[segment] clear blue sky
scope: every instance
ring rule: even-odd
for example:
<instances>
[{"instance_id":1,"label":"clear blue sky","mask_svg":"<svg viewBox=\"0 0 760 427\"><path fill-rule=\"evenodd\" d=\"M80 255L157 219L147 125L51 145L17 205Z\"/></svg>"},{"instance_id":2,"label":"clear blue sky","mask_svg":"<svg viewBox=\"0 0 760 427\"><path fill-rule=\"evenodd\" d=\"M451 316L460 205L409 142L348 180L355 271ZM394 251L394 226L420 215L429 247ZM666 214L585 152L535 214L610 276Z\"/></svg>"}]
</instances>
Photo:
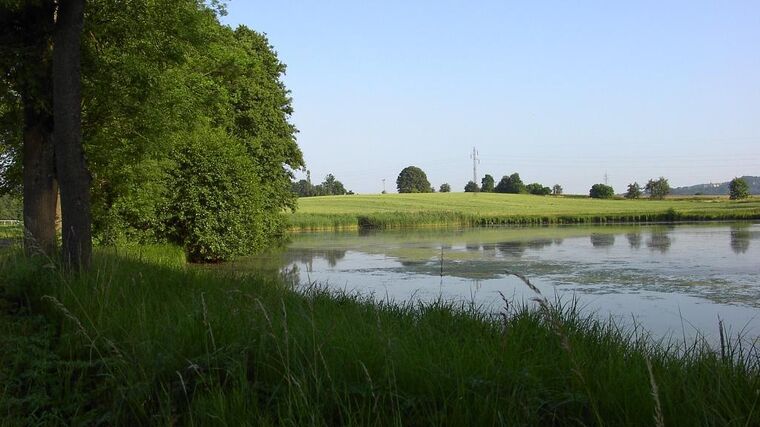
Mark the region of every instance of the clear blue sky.
<instances>
[{"instance_id":1,"label":"clear blue sky","mask_svg":"<svg viewBox=\"0 0 760 427\"><path fill-rule=\"evenodd\" d=\"M474 145L480 151L479 179L486 172L497 178L518 171L525 183L561 184L566 192L585 193L606 174L618 193L630 182L665 176L673 186L725 181L740 175L760 175L760 1L666 1L596 2L544 1L264 1L231 0L225 22L233 26L243 24L266 34L289 71L284 79L293 96L298 140L314 182L331 172L348 187L359 193L379 193L383 177L390 192L401 169L411 164L422 168L435 188L446 181L459 192L473 175L469 155Z\"/></svg>"}]
</instances>

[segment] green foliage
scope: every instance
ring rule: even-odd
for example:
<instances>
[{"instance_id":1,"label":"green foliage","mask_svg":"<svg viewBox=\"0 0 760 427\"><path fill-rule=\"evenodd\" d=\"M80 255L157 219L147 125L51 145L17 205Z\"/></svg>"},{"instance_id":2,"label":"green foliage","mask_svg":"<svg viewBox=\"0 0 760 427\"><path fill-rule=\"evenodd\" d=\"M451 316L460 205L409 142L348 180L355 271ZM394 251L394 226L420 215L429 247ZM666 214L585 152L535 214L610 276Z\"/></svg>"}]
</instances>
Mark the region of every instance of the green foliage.
<instances>
[{"instance_id":1,"label":"green foliage","mask_svg":"<svg viewBox=\"0 0 760 427\"><path fill-rule=\"evenodd\" d=\"M480 189L476 183L472 181L470 181L465 185L464 190L466 192L480 192Z\"/></svg>"},{"instance_id":2,"label":"green foliage","mask_svg":"<svg viewBox=\"0 0 760 427\"><path fill-rule=\"evenodd\" d=\"M399 193L427 193L431 192L431 186L424 171L415 166L408 166L402 170L396 180L397 188Z\"/></svg>"},{"instance_id":3,"label":"green foliage","mask_svg":"<svg viewBox=\"0 0 760 427\"><path fill-rule=\"evenodd\" d=\"M557 184L555 184L552 188L552 195L557 196L564 194L563 193L563 189L561 185Z\"/></svg>"},{"instance_id":4,"label":"green foliage","mask_svg":"<svg viewBox=\"0 0 760 427\"><path fill-rule=\"evenodd\" d=\"M670 188L667 178L661 177L656 180L650 179L645 187L645 191L649 194L651 199L662 199L670 192Z\"/></svg>"},{"instance_id":5,"label":"green foliage","mask_svg":"<svg viewBox=\"0 0 760 427\"><path fill-rule=\"evenodd\" d=\"M525 190L530 194L537 195L547 195L551 194L552 190L548 187L544 186L539 183L532 183L525 186Z\"/></svg>"},{"instance_id":6,"label":"green foliage","mask_svg":"<svg viewBox=\"0 0 760 427\"><path fill-rule=\"evenodd\" d=\"M199 123L216 136L223 132L237 148L234 154L248 159L232 159L232 163L248 161L253 165L259 197L255 202L258 212L266 219L258 222L260 229L255 240L244 246L259 249L263 243L274 241L283 231L282 211L295 208L296 197L291 190L292 171L303 165L302 155L295 141L296 130L289 120L292 113L291 98L281 79L285 70L265 36L243 26L233 30L219 22L216 14L224 10L219 2L206 3L193 0L169 0L117 2L88 0L82 49L83 140L92 178L91 192L94 235L101 242L110 243L121 240L160 241L168 238L165 220L173 189L167 188L166 176L175 172L173 155L196 143L182 141L183 137L194 134ZM6 84L0 84L0 159L3 172L3 190L20 187L19 91L6 90ZM11 79L15 88L26 81L19 76L3 74L1 80ZM17 57L1 51L0 65ZM204 181L210 193L215 183Z\"/></svg>"},{"instance_id":7,"label":"green foliage","mask_svg":"<svg viewBox=\"0 0 760 427\"><path fill-rule=\"evenodd\" d=\"M729 186L729 195L730 199L734 200L745 199L749 197L749 187L746 181L741 178L736 177L730 181Z\"/></svg>"},{"instance_id":8,"label":"green foliage","mask_svg":"<svg viewBox=\"0 0 760 427\"><path fill-rule=\"evenodd\" d=\"M642 193L641 189L638 183L634 181L634 183L628 185L627 191L624 196L629 199L639 199Z\"/></svg>"},{"instance_id":9,"label":"green foliage","mask_svg":"<svg viewBox=\"0 0 760 427\"><path fill-rule=\"evenodd\" d=\"M514 173L509 176L503 176L499 183L495 188L495 192L500 193L509 193L516 194L525 192L525 187L518 173Z\"/></svg>"},{"instance_id":10,"label":"green foliage","mask_svg":"<svg viewBox=\"0 0 760 427\"><path fill-rule=\"evenodd\" d=\"M252 252L260 247L265 238L266 218L261 209L263 202L255 163L246 154L244 146L221 130L204 127L199 127L188 135L179 137L180 141L171 156L176 165L168 172L168 199L163 210L166 214L164 232L169 239L185 248L190 260L198 262L213 262Z\"/></svg>"},{"instance_id":11,"label":"green foliage","mask_svg":"<svg viewBox=\"0 0 760 427\"><path fill-rule=\"evenodd\" d=\"M448 183L444 183L440 185L439 192L443 193L447 193L451 191L451 188L449 184Z\"/></svg>"},{"instance_id":12,"label":"green foliage","mask_svg":"<svg viewBox=\"0 0 760 427\"><path fill-rule=\"evenodd\" d=\"M594 184L591 188L589 193L590 197L600 199L608 199L614 197L614 191L612 187L604 184Z\"/></svg>"},{"instance_id":13,"label":"green foliage","mask_svg":"<svg viewBox=\"0 0 760 427\"><path fill-rule=\"evenodd\" d=\"M22 220L23 215L22 208L22 201L20 197L13 195L0 195L0 220Z\"/></svg>"},{"instance_id":14,"label":"green foliage","mask_svg":"<svg viewBox=\"0 0 760 427\"><path fill-rule=\"evenodd\" d=\"M481 183L481 191L484 192L493 192L495 187L495 182L494 177L489 174L487 174L482 178Z\"/></svg>"}]
</instances>

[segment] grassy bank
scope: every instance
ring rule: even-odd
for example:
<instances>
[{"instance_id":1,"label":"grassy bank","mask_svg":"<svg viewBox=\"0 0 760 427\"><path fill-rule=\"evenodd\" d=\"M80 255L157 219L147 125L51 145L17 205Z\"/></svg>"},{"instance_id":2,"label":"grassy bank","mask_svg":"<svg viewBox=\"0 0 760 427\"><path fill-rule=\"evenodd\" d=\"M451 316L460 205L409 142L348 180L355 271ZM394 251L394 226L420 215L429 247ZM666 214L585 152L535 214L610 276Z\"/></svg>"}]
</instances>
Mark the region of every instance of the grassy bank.
<instances>
[{"instance_id":1,"label":"grassy bank","mask_svg":"<svg viewBox=\"0 0 760 427\"><path fill-rule=\"evenodd\" d=\"M728 220L760 219L760 199L755 198L744 201L731 201L725 198L707 198L651 200L604 200L585 198L483 193L436 193L432 194L401 194L334 196L303 198L299 199L297 212L290 215L291 230L303 231L333 229L377 228L394 228L445 225L458 226L482 226L486 225L627 222Z\"/></svg>"},{"instance_id":2,"label":"grassy bank","mask_svg":"<svg viewBox=\"0 0 760 427\"><path fill-rule=\"evenodd\" d=\"M442 302L428 305L378 305L353 296L334 294L315 288L301 294L287 290L274 278L223 274L185 266L178 249L137 247L127 250L98 250L93 272L74 277L63 274L51 263L10 254L3 256L0 266L0 425L61 424L337 425L385 425L604 424L651 425L660 416L666 424L759 425L760 366L755 354L729 343L722 356L698 342L684 349L653 346L640 335L623 331L579 314L573 305L547 305L537 311L509 305L500 316L489 316L468 305Z\"/></svg>"}]
</instances>

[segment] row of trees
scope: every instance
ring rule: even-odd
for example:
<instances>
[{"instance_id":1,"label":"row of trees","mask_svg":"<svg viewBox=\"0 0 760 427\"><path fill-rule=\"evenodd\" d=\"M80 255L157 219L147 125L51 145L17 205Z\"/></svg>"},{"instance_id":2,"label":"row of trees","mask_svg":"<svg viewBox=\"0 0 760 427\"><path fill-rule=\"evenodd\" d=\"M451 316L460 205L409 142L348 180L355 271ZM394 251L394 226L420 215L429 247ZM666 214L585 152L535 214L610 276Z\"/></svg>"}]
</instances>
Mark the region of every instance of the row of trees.
<instances>
[{"instance_id":1,"label":"row of trees","mask_svg":"<svg viewBox=\"0 0 760 427\"><path fill-rule=\"evenodd\" d=\"M220 3L191 0L136 0L128 2L89 0L81 11L84 1L13 1L0 2L0 126L1 191L24 196L24 222L34 245L51 254L55 249L55 208L59 185L63 211L64 247L71 240L77 248L68 256L87 264L90 221L95 240L107 243L123 239L143 241L172 241L185 247L191 260L214 261L257 250L281 236L286 224L282 210L295 207L291 171L303 166L302 154L296 143L290 94L280 79L285 70L265 36L243 26L233 30L219 23Z\"/></svg>"},{"instance_id":2,"label":"row of trees","mask_svg":"<svg viewBox=\"0 0 760 427\"><path fill-rule=\"evenodd\" d=\"M559 183L550 188L538 183L524 184L518 173L503 176L497 185L492 175L487 174L482 178L480 186L471 180L464 187L464 192L487 192L544 195L560 195L564 192ZM401 171L397 179L397 186L399 193L422 193L435 191L430 184L424 171L415 166L409 166ZM624 197L631 199L640 198L645 192L652 199L662 199L672 191L668 181L664 176L657 179L650 179L642 190L641 186L636 182L629 184ZM734 178L729 185L731 199L741 199L749 196L749 186L742 178ZM589 197L602 199L614 197L615 193L611 186L599 183L592 186L589 192ZM446 183L441 185L439 192L447 192L451 191L450 185Z\"/></svg>"},{"instance_id":3,"label":"row of trees","mask_svg":"<svg viewBox=\"0 0 760 427\"><path fill-rule=\"evenodd\" d=\"M557 184L550 188L539 183L533 183L525 185L517 172L512 174L503 176L499 183L495 185L495 180L490 174L486 174L481 181L480 188L475 182L471 181L465 186L465 192L492 192L501 193L545 195L553 194L558 195L562 194L562 187Z\"/></svg>"},{"instance_id":4,"label":"row of trees","mask_svg":"<svg viewBox=\"0 0 760 427\"><path fill-rule=\"evenodd\" d=\"M328 174L322 183L317 185L312 185L310 177L310 172L307 170L307 179L302 179L292 184L292 191L299 197L325 196L334 195L341 195L354 194L353 191L346 190L342 182L338 181L333 174Z\"/></svg>"}]
</instances>

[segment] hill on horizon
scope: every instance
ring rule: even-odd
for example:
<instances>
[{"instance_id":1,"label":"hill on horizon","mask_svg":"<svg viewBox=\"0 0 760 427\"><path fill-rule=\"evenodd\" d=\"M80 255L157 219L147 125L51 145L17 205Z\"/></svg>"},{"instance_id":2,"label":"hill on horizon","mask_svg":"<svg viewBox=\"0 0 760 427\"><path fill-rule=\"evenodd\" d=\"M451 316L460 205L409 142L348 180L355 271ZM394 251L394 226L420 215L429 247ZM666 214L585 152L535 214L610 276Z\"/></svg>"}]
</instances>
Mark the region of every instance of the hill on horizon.
<instances>
[{"instance_id":1,"label":"hill on horizon","mask_svg":"<svg viewBox=\"0 0 760 427\"><path fill-rule=\"evenodd\" d=\"M697 194L708 195L729 195L729 181L721 183L698 184L690 186L678 187L671 190L670 194L675 195L693 195ZM760 195L760 177L756 176L742 176L741 178L745 180L749 187L750 194L755 195Z\"/></svg>"}]
</instances>

